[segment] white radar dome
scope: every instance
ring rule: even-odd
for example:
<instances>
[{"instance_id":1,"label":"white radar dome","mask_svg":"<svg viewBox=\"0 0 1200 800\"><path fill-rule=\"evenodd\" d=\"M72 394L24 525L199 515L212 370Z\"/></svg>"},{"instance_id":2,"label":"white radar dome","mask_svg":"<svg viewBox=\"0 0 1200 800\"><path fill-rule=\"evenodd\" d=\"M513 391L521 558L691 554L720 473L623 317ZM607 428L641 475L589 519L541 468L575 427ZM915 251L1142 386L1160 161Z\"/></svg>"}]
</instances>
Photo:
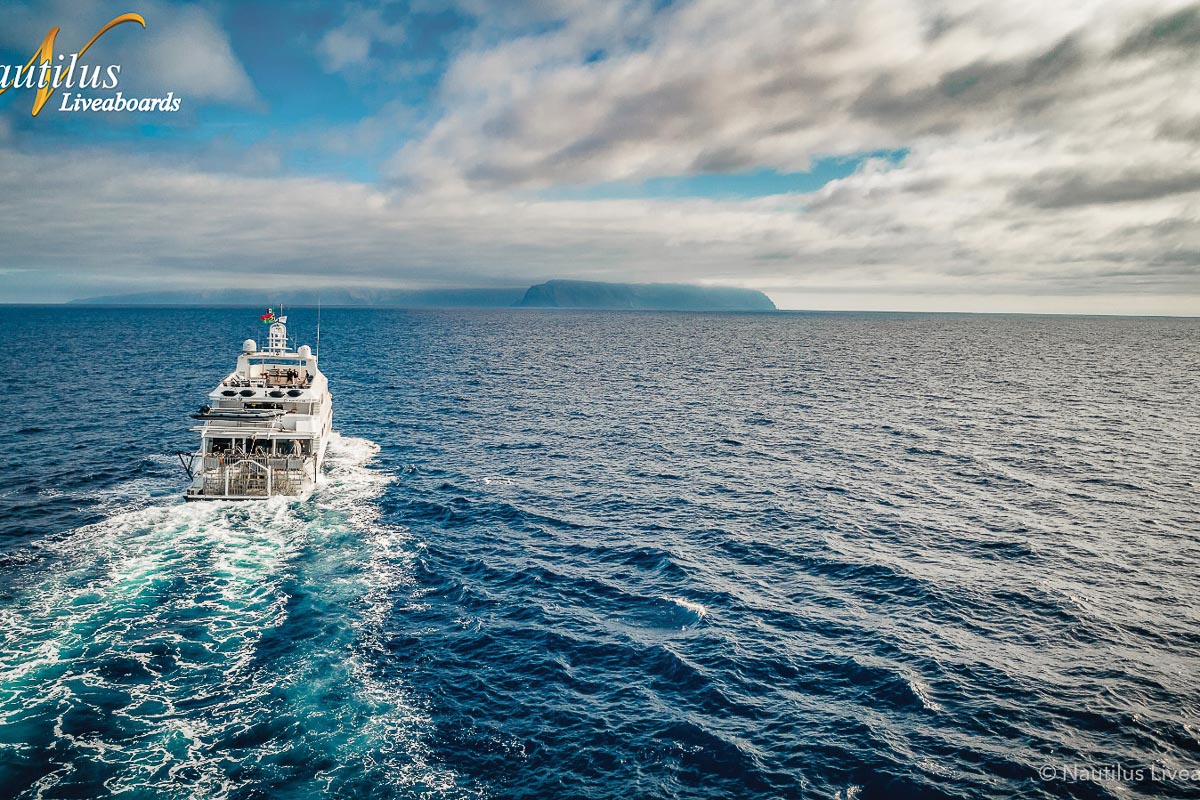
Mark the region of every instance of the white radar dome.
<instances>
[{"instance_id":1,"label":"white radar dome","mask_svg":"<svg viewBox=\"0 0 1200 800\"><path fill-rule=\"evenodd\" d=\"M298 355L302 357L307 358L311 357L312 353L311 347L307 345L303 345L298 348Z\"/></svg>"},{"instance_id":2,"label":"white radar dome","mask_svg":"<svg viewBox=\"0 0 1200 800\"><path fill-rule=\"evenodd\" d=\"M257 348L255 340L251 339L246 339L243 344L243 353L252 353L256 352Z\"/></svg>"}]
</instances>

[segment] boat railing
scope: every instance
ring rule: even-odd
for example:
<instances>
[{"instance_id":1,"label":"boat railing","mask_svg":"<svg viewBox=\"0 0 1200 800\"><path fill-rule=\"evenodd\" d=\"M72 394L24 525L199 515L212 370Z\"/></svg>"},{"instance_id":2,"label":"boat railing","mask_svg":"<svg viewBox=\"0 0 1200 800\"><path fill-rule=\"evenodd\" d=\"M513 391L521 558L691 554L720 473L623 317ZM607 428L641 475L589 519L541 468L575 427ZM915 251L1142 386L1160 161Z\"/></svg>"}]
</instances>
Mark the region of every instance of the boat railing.
<instances>
[{"instance_id":1,"label":"boat railing","mask_svg":"<svg viewBox=\"0 0 1200 800\"><path fill-rule=\"evenodd\" d=\"M284 373L266 373L247 378L241 377L227 379L221 382L221 386L233 388L311 388L313 381L313 375L304 373L297 375L291 375Z\"/></svg>"},{"instance_id":2,"label":"boat railing","mask_svg":"<svg viewBox=\"0 0 1200 800\"><path fill-rule=\"evenodd\" d=\"M306 475L311 473L313 456L282 456L256 455L231 452L222 454L204 453L193 454L193 474L202 479L201 493L208 496L246 497L267 496L274 494L298 494L302 491Z\"/></svg>"}]
</instances>

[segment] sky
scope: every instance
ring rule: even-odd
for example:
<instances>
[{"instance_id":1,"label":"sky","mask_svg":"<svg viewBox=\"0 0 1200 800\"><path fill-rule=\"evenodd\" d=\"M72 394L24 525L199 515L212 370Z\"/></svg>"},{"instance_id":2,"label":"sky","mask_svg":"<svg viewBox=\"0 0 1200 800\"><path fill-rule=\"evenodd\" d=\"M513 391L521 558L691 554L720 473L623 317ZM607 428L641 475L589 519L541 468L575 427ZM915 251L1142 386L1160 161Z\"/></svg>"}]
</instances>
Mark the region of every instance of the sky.
<instances>
[{"instance_id":1,"label":"sky","mask_svg":"<svg viewBox=\"0 0 1200 800\"><path fill-rule=\"evenodd\" d=\"M79 97L180 98L179 111L60 111L63 87L33 116L33 91L17 87L0 96L0 302L53 302L126 292L268 286L422 288L521 286L553 278L742 286L765 291L780 308L1198 315L1200 300L1200 4L1170 0L1007 0L413 0L398 2L50 0L0 4L0 64L24 64L55 25L58 54L75 53L105 22L126 11L145 18L104 33L80 61L121 67L116 89L75 90Z\"/></svg>"}]
</instances>

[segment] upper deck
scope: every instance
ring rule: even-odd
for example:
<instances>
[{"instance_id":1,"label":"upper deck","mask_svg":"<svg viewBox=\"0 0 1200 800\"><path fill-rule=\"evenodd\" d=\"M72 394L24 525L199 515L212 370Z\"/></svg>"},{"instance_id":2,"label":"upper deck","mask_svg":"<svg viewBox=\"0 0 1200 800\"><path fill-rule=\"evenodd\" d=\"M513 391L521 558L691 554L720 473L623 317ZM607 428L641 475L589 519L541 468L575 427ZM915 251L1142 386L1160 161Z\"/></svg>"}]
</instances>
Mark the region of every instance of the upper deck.
<instances>
[{"instance_id":1,"label":"upper deck","mask_svg":"<svg viewBox=\"0 0 1200 800\"><path fill-rule=\"evenodd\" d=\"M306 344L295 351L287 350L285 317L271 325L267 349L259 350L254 339L246 339L234 371L227 375L209 395L213 408L274 407L299 413L315 413L315 409L301 407L320 403L327 393L327 382L317 367L317 357Z\"/></svg>"},{"instance_id":2,"label":"upper deck","mask_svg":"<svg viewBox=\"0 0 1200 800\"><path fill-rule=\"evenodd\" d=\"M323 427L318 420L327 413L328 387L327 380L317 367L317 357L307 345L289 351L287 345L285 317L271 324L267 348L260 350L254 339L246 339L236 366L209 394L209 405L195 416L205 422L200 430L205 438L233 438L249 435L266 438L319 434Z\"/></svg>"}]
</instances>

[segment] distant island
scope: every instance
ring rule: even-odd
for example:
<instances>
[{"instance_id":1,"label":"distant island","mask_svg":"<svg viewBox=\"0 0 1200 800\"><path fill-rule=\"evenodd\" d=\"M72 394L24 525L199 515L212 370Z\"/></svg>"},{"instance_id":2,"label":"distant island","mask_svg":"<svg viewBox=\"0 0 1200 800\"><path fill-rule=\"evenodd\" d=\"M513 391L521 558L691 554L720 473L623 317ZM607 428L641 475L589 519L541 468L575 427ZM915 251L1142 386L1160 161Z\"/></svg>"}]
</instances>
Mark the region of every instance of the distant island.
<instances>
[{"instance_id":1,"label":"distant island","mask_svg":"<svg viewBox=\"0 0 1200 800\"><path fill-rule=\"evenodd\" d=\"M526 290L523 286L502 288L433 289L421 290L363 289L324 289L320 290L290 289L275 291L252 289L175 290L101 296L70 301L71 305L93 305L212 306L255 307L260 305L315 306L319 303L331 307L468 307L479 308L516 306L523 299Z\"/></svg>"},{"instance_id":2,"label":"distant island","mask_svg":"<svg viewBox=\"0 0 1200 800\"><path fill-rule=\"evenodd\" d=\"M328 307L390 307L427 308L442 307L497 308L507 307L618 310L752 311L776 311L774 303L762 292L743 288L668 284L613 283L571 280L552 280L529 287L407 290L372 289L294 290L271 292L254 289L177 290L101 296L69 302L79 305L248 306L282 304L289 306L315 306L319 302Z\"/></svg>"},{"instance_id":3,"label":"distant island","mask_svg":"<svg viewBox=\"0 0 1200 800\"><path fill-rule=\"evenodd\" d=\"M727 311L776 311L774 303L761 291L740 288L700 286L681 284L643 284L611 283L571 280L553 280L529 287L518 305L522 307L592 309Z\"/></svg>"}]
</instances>

